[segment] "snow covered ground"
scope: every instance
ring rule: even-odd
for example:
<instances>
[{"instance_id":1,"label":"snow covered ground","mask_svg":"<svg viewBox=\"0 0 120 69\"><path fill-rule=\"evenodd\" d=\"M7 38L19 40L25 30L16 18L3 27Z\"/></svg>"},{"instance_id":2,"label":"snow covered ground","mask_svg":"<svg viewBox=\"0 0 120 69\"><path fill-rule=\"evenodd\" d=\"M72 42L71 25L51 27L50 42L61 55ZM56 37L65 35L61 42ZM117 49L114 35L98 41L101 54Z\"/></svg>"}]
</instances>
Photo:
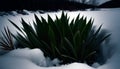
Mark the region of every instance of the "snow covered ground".
<instances>
[{"instance_id":1,"label":"snow covered ground","mask_svg":"<svg viewBox=\"0 0 120 69\"><path fill-rule=\"evenodd\" d=\"M49 61L49 63L47 60L44 56L43 52L41 50L37 49L30 49L27 48L23 49L18 49L11 51L8 53L4 55L0 56L0 69L95 69L91 67L86 64L78 63L73 63L65 65L54 67L45 67L50 65L46 63L56 64L56 62L58 63L58 59L57 61L54 62L53 63L54 59L53 61Z\"/></svg>"},{"instance_id":2,"label":"snow covered ground","mask_svg":"<svg viewBox=\"0 0 120 69\"><path fill-rule=\"evenodd\" d=\"M104 9L97 11L71 11L73 12L66 11L70 17L70 19L74 18L75 17L80 13L80 16L87 16L88 20L92 17L94 20L94 25L98 27L98 25L99 27L102 23L103 25L102 29L106 29L108 32L112 33L110 43L108 45L104 46L103 52L106 59L108 59L106 63L100 67L99 64L95 63L94 67L91 67L85 64L79 63L73 63L60 66L54 67L44 67L46 66L50 66L54 65L54 64L58 65L60 61L56 59L55 60L51 60L48 58L44 57L44 53L43 53L38 49L32 49L32 50L27 48L23 49L20 49L14 50L10 52L9 53L2 56L0 56L0 69L119 69L120 67L120 35L119 37L120 33L119 31L120 25L120 9L118 8L114 8L116 9ZM47 14L49 14L54 20L55 18L55 14L60 17L61 11L57 12L51 12L43 14L39 14L39 12L30 13L29 11L25 11L30 15L24 15L15 13L15 16L11 15L8 15L0 16L0 21L1 27L0 25L0 30L4 30L3 29L4 26L8 26L14 34L16 31L16 29L9 23L8 19L12 20L12 21L17 23L17 25L21 26L20 21L21 16L24 19L28 22L32 23L32 20L34 20L34 13L38 15L40 17L39 15L44 16L42 17L47 18ZM93 68L96 67L97 65L97 68ZM52 65L50 65L51 63Z\"/></svg>"}]
</instances>

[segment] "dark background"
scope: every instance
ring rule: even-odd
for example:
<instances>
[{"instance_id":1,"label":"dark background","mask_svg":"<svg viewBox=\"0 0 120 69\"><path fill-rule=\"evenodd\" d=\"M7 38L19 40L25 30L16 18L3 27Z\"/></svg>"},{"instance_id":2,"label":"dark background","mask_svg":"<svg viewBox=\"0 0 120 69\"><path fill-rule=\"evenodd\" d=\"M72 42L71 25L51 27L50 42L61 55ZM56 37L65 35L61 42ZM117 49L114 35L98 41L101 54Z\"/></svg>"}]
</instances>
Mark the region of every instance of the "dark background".
<instances>
[{"instance_id":1,"label":"dark background","mask_svg":"<svg viewBox=\"0 0 120 69\"><path fill-rule=\"evenodd\" d=\"M81 10L89 8L111 8L120 7L120 1L118 0L112 0L103 4L99 5L97 5L97 6L93 4L89 5L84 3L85 1L86 0L82 0L82 1L81 3L76 1L62 0L1 0L0 5L0 11L6 11L19 10L23 10L23 9L35 11L33 10L39 10L52 11L56 11L60 9L61 10Z\"/></svg>"}]
</instances>

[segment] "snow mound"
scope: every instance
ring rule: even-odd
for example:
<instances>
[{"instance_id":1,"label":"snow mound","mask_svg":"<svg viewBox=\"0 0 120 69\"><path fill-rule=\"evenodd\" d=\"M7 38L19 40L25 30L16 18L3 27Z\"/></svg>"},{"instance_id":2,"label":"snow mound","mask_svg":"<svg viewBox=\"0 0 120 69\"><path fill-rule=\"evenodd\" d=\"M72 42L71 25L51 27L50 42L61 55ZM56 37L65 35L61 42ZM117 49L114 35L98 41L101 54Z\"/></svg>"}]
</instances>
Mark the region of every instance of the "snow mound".
<instances>
[{"instance_id":1,"label":"snow mound","mask_svg":"<svg viewBox=\"0 0 120 69\"><path fill-rule=\"evenodd\" d=\"M11 51L8 53L4 55L0 56L0 69L96 69L94 68L93 68L87 65L88 64L80 63L74 63L58 66L48 67L46 66L54 65L58 65L60 62L57 58L53 60L49 59L50 58L45 58L43 52L39 49L33 49L26 48L22 49L18 49Z\"/></svg>"},{"instance_id":2,"label":"snow mound","mask_svg":"<svg viewBox=\"0 0 120 69\"><path fill-rule=\"evenodd\" d=\"M75 63L77 62L65 65L54 67L48 67L44 69L94 69L96 68L91 67L86 64L82 63Z\"/></svg>"},{"instance_id":3,"label":"snow mound","mask_svg":"<svg viewBox=\"0 0 120 69\"><path fill-rule=\"evenodd\" d=\"M87 65L88 64L80 63L73 63L65 66L67 67L64 69L96 69L94 68L93 68Z\"/></svg>"},{"instance_id":4,"label":"snow mound","mask_svg":"<svg viewBox=\"0 0 120 69\"><path fill-rule=\"evenodd\" d=\"M56 58L52 60L48 57L46 57L46 62L47 66L60 66L60 63L63 61L60 61L60 60Z\"/></svg>"},{"instance_id":5,"label":"snow mound","mask_svg":"<svg viewBox=\"0 0 120 69\"><path fill-rule=\"evenodd\" d=\"M43 52L39 49L33 49L26 48L22 49L16 49L12 51L11 51L3 56L8 57L13 57L26 59L31 61L36 64L40 66L46 66L46 62Z\"/></svg>"},{"instance_id":6,"label":"snow mound","mask_svg":"<svg viewBox=\"0 0 120 69\"><path fill-rule=\"evenodd\" d=\"M0 69L41 69L34 63L33 63L29 60L21 58L13 57L7 57L4 56L0 57Z\"/></svg>"},{"instance_id":7,"label":"snow mound","mask_svg":"<svg viewBox=\"0 0 120 69\"><path fill-rule=\"evenodd\" d=\"M100 64L96 62L92 64L92 67L97 68L101 65Z\"/></svg>"}]
</instances>

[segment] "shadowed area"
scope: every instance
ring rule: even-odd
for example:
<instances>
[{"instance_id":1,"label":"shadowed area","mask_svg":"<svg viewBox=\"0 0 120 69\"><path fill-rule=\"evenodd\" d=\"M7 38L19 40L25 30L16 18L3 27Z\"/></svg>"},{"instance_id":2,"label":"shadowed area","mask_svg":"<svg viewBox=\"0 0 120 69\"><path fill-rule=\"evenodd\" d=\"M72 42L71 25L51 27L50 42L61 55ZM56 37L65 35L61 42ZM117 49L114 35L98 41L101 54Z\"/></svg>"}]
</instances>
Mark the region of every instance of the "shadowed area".
<instances>
[{"instance_id":1,"label":"shadowed area","mask_svg":"<svg viewBox=\"0 0 120 69\"><path fill-rule=\"evenodd\" d=\"M60 9L61 10L79 10L89 8L95 7L95 6L84 4L78 2L65 0L1 0L0 5L0 11L4 11L19 10L24 10L22 9L30 10L34 10L32 11L36 10L40 10L51 11L49 10L55 11Z\"/></svg>"}]
</instances>

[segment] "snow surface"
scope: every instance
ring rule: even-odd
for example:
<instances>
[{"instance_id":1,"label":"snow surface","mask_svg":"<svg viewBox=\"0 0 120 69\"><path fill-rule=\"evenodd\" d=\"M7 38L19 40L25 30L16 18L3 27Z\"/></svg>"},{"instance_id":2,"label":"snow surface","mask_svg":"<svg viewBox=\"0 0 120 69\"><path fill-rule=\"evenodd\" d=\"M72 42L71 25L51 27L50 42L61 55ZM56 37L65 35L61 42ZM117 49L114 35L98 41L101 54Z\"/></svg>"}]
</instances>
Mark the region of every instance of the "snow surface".
<instances>
[{"instance_id":1,"label":"snow surface","mask_svg":"<svg viewBox=\"0 0 120 69\"><path fill-rule=\"evenodd\" d=\"M70 19L74 18L75 17L80 13L80 16L87 16L88 20L89 19L92 17L94 20L94 25L98 27L99 26L102 24L103 24L102 29L106 29L108 32L112 33L110 41L110 44L106 45L104 45L103 52L104 55L107 60L107 61L104 65L100 66L99 64L95 63L94 63L93 67L91 67L85 64L79 63L73 63L65 65L54 67L43 67L46 66L59 65L60 61L56 58L57 59L52 60L49 58L45 58L43 53L39 50L37 48L34 52L33 50L35 49L23 49L22 52L20 50L22 49L18 49L18 51L19 52L16 52L17 50L14 50L10 52L11 54L7 54L0 57L0 69L78 69L84 69L81 67L85 67L83 68L88 69L120 69L120 36L120 30L119 32L120 24L120 9L118 8L114 8L116 9L104 9L97 11L71 11L73 12L66 11L70 17ZM18 14L14 16L12 15L8 15L0 16L0 21L1 27L0 25L0 30L3 30L4 25L5 26L9 26L10 30L14 33L16 32L16 29L11 25L7 19L9 19L16 23L17 25L21 26L20 22L21 16L26 21L32 23L32 22L34 19L34 13L39 17L40 17L40 15L44 17L45 18L47 18L47 14L49 14L54 20L56 14L59 18L60 17L61 11L59 12L51 12L43 14L40 14L39 12L30 13L29 11L26 12L29 12L29 15L24 15ZM18 55L18 53L20 53L21 56ZM35 55L30 55L33 53ZM16 54L14 56L13 52L14 53ZM28 52L26 51L30 51L30 53ZM14 14L16 14L15 11ZM39 53L34 53L37 52ZM37 55L40 54L42 55ZM3 52L2 54L4 54ZM45 63L44 61L45 59ZM93 68L94 67L96 68Z\"/></svg>"},{"instance_id":2,"label":"snow surface","mask_svg":"<svg viewBox=\"0 0 120 69\"><path fill-rule=\"evenodd\" d=\"M46 62L47 66L59 66L62 61L60 61L60 60L56 58L52 60L48 57L46 57Z\"/></svg>"},{"instance_id":3,"label":"snow surface","mask_svg":"<svg viewBox=\"0 0 120 69\"><path fill-rule=\"evenodd\" d=\"M42 66L46 66L46 60L44 56L42 51L38 49L30 49L27 48L23 49L18 49L11 51L8 53L4 55L0 56L0 69L95 69L91 67L86 64L78 63L73 63L66 65L59 66L55 67L44 67ZM59 60L56 59L51 62L48 62L53 64L55 63Z\"/></svg>"},{"instance_id":4,"label":"snow surface","mask_svg":"<svg viewBox=\"0 0 120 69\"><path fill-rule=\"evenodd\" d=\"M12 51L11 51L3 56L8 57L22 58L29 60L36 64L40 66L47 66L46 63L46 62L43 52L39 49L31 49L27 48L23 49L16 49Z\"/></svg>"},{"instance_id":5,"label":"snow surface","mask_svg":"<svg viewBox=\"0 0 120 69\"><path fill-rule=\"evenodd\" d=\"M105 63L107 64L105 64L97 68L100 69L120 69L120 54L114 54L116 55L112 56L112 58L108 59L109 60Z\"/></svg>"}]
</instances>

